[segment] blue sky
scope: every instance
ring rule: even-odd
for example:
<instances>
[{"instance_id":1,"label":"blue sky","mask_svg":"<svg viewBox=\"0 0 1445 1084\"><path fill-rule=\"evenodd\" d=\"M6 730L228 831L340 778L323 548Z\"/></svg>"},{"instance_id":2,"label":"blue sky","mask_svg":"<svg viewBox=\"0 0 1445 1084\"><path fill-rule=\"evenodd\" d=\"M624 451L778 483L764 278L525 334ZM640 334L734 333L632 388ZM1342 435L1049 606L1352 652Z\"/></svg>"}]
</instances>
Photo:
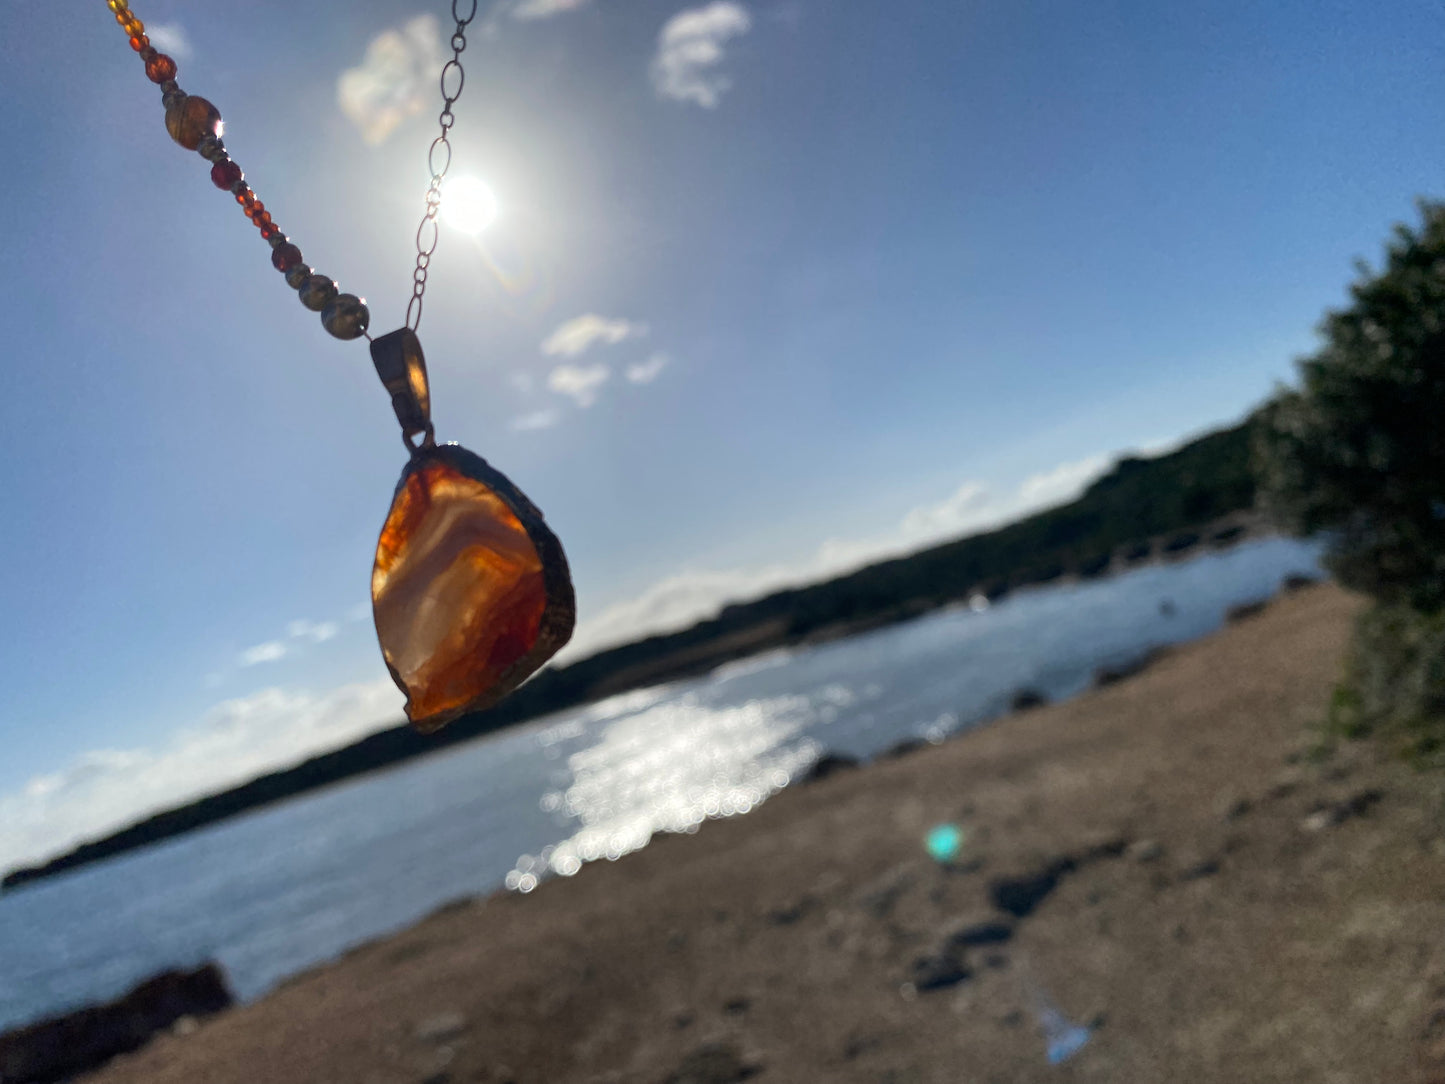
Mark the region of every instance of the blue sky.
<instances>
[{"instance_id":1,"label":"blue sky","mask_svg":"<svg viewBox=\"0 0 1445 1084\"><path fill-rule=\"evenodd\" d=\"M1445 163L1445 19L1432 3L826 3L821 0L525 0L484 10L471 36L451 174L484 179L501 205L497 224L476 238L444 228L422 324L440 438L460 440L507 472L535 498L568 549L580 597L579 649L701 616L720 602L964 531L1070 495L1120 450L1159 446L1244 413L1312 346L1314 323L1420 194L1438 194ZM405 455L363 343L336 343L296 300L234 204L210 185L204 163L166 138L158 96L100 1L32 6L0 77L6 364L0 487L10 513L1 546L7 630L0 665L0 863L40 854L161 805L338 743L397 715L364 608L374 540ZM220 106L232 155L310 264L369 300L376 332L402 323L437 107L433 72L446 5L385 0L220 6L149 0L135 11L175 49L182 86Z\"/></svg>"}]
</instances>

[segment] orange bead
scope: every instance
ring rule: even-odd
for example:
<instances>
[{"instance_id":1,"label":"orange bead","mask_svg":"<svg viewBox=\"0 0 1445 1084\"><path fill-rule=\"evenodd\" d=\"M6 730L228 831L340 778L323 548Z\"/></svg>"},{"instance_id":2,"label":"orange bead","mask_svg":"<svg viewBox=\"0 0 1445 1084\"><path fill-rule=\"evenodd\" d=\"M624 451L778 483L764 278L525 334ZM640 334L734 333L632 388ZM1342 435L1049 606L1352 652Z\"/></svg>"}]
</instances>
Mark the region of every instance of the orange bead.
<instances>
[{"instance_id":1,"label":"orange bead","mask_svg":"<svg viewBox=\"0 0 1445 1084\"><path fill-rule=\"evenodd\" d=\"M128 10L128 0L107 0L107 6L114 12L119 13Z\"/></svg>"},{"instance_id":2,"label":"orange bead","mask_svg":"<svg viewBox=\"0 0 1445 1084\"><path fill-rule=\"evenodd\" d=\"M222 130L222 121L219 112L214 105L202 97L191 95L175 101L167 108L165 120L167 131L175 141L188 150L195 150L203 138L210 136L220 137Z\"/></svg>"},{"instance_id":3,"label":"orange bead","mask_svg":"<svg viewBox=\"0 0 1445 1084\"><path fill-rule=\"evenodd\" d=\"M244 207L244 212L248 218L254 222L256 216L265 213L264 203L258 199Z\"/></svg>"},{"instance_id":4,"label":"orange bead","mask_svg":"<svg viewBox=\"0 0 1445 1084\"><path fill-rule=\"evenodd\" d=\"M142 35L130 37L129 42L132 49L139 52L150 44L147 35L141 34Z\"/></svg>"},{"instance_id":5,"label":"orange bead","mask_svg":"<svg viewBox=\"0 0 1445 1084\"><path fill-rule=\"evenodd\" d=\"M158 53L147 62L145 68L147 76L151 81L158 84L167 82L175 77L177 71L177 67L174 60L167 55Z\"/></svg>"},{"instance_id":6,"label":"orange bead","mask_svg":"<svg viewBox=\"0 0 1445 1084\"><path fill-rule=\"evenodd\" d=\"M249 209L256 201L255 192L248 187L244 187L240 192L236 193L236 199L243 209L249 216Z\"/></svg>"},{"instance_id":7,"label":"orange bead","mask_svg":"<svg viewBox=\"0 0 1445 1084\"><path fill-rule=\"evenodd\" d=\"M260 229L264 230L272 224L272 217L269 212L262 210L256 210L249 216L253 224ZM261 209L262 205L258 203L256 207Z\"/></svg>"}]
</instances>

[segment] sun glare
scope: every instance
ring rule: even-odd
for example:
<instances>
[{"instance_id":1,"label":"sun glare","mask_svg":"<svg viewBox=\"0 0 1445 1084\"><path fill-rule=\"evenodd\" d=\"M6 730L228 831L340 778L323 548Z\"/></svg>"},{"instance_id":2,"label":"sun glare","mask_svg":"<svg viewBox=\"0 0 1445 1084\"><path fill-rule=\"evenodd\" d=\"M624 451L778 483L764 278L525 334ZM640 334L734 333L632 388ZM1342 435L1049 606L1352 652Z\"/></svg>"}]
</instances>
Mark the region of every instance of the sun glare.
<instances>
[{"instance_id":1,"label":"sun glare","mask_svg":"<svg viewBox=\"0 0 1445 1084\"><path fill-rule=\"evenodd\" d=\"M477 234L491 226L498 217L498 205L492 190L478 178L469 175L457 178L445 184L442 191L441 215L448 224L466 233Z\"/></svg>"}]
</instances>

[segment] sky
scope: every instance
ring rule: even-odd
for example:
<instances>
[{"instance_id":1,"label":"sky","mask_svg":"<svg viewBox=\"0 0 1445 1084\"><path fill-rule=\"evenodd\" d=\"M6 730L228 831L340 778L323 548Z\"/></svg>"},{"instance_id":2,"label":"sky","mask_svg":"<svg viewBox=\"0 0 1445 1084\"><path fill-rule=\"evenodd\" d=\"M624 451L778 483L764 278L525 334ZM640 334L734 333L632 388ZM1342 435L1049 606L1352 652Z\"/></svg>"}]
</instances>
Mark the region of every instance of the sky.
<instances>
[{"instance_id":1,"label":"sky","mask_svg":"<svg viewBox=\"0 0 1445 1084\"><path fill-rule=\"evenodd\" d=\"M960 534L1069 498L1123 451L1155 450L1244 415L1315 345L1314 325L1421 195L1440 195L1445 166L1445 13L1434 0L1238 3L731 0L511 0L481 7L468 36L449 176L495 194L496 221L479 233L443 224L421 323L439 439L459 440L511 476L538 504L565 545L578 590L579 632L566 657L706 616L722 604ZM100 0L26 6L22 48L0 70L0 175L5 395L0 398L4 634L0 649L0 866L40 857L164 806L340 744L400 717L368 618L373 546L406 452L363 343L332 340L270 265L268 250L196 156L167 138L158 96ZM368 300L378 334L403 323L450 23L442 0L257 0L242 7L136 0L135 11L178 64L181 87L216 102L230 153L308 263Z\"/></svg>"}]
</instances>

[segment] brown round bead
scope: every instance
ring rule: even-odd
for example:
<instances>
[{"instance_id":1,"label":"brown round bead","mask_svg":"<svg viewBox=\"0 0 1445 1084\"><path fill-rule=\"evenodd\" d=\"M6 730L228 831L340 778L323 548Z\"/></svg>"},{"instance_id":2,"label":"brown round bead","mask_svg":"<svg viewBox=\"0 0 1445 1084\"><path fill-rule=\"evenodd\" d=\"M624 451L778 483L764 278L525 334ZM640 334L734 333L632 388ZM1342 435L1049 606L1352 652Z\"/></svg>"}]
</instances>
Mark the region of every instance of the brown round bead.
<instances>
[{"instance_id":1,"label":"brown round bead","mask_svg":"<svg viewBox=\"0 0 1445 1084\"><path fill-rule=\"evenodd\" d=\"M243 178L243 172L237 163L227 157L219 159L213 166L210 173L213 184L218 188L224 190L230 190L235 183Z\"/></svg>"},{"instance_id":2,"label":"brown round bead","mask_svg":"<svg viewBox=\"0 0 1445 1084\"><path fill-rule=\"evenodd\" d=\"M158 54L146 63L145 70L148 78L153 82L158 84L163 83L174 78L177 72L176 62L166 54Z\"/></svg>"},{"instance_id":3,"label":"brown round bead","mask_svg":"<svg viewBox=\"0 0 1445 1084\"><path fill-rule=\"evenodd\" d=\"M324 274L313 273L298 286L298 295L303 305L312 311L321 312L337 298L339 292L336 283Z\"/></svg>"},{"instance_id":4,"label":"brown round bead","mask_svg":"<svg viewBox=\"0 0 1445 1084\"><path fill-rule=\"evenodd\" d=\"M369 325L369 312L364 300L350 294L340 294L323 309L321 318L325 330L337 339L348 340L354 339L365 333Z\"/></svg>"},{"instance_id":5,"label":"brown round bead","mask_svg":"<svg viewBox=\"0 0 1445 1084\"><path fill-rule=\"evenodd\" d=\"M299 248L290 242L286 242L273 249L272 258L273 267L284 273L290 270L302 262L302 254Z\"/></svg>"},{"instance_id":6,"label":"brown round bead","mask_svg":"<svg viewBox=\"0 0 1445 1084\"><path fill-rule=\"evenodd\" d=\"M166 127L168 132L177 143L189 150L195 150L205 136L219 137L223 126L220 113L212 103L202 97L191 95L174 102L166 111Z\"/></svg>"}]
</instances>

